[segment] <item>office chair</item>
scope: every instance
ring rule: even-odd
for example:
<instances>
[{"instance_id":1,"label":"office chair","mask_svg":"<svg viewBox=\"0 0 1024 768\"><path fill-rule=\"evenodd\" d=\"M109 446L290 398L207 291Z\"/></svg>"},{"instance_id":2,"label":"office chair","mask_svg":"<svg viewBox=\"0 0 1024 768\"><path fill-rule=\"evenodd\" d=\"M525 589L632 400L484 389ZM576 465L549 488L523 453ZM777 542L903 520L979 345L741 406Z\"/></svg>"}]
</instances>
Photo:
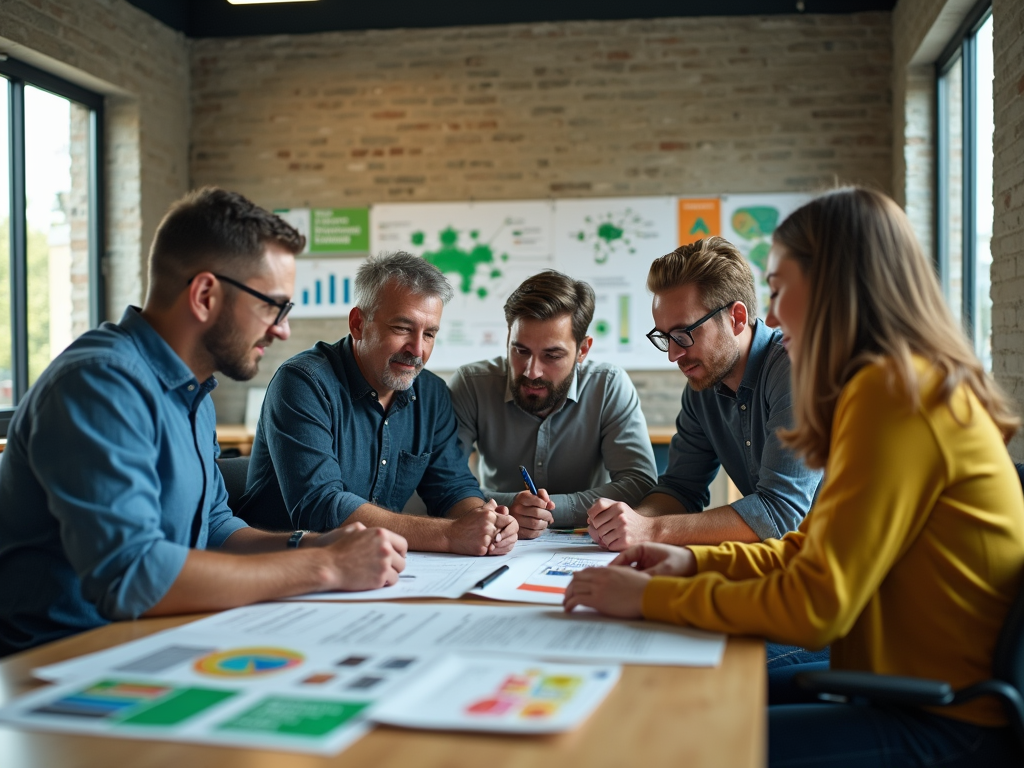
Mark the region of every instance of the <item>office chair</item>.
<instances>
[{"instance_id":1,"label":"office chair","mask_svg":"<svg viewBox=\"0 0 1024 768\"><path fill-rule=\"evenodd\" d=\"M231 458L218 458L217 463L223 477L228 495L228 504L232 511L237 514L238 508L238 503L246 488L247 475L250 457L245 455Z\"/></svg>"},{"instance_id":2,"label":"office chair","mask_svg":"<svg viewBox=\"0 0 1024 768\"><path fill-rule=\"evenodd\" d=\"M983 695L993 695L1001 700L1020 743L1024 748L1024 633L1024 584L1022 584L1003 625L994 652L992 678L956 691L948 682L903 676L882 675L868 672L833 670L798 673L794 679L798 686L804 690L824 695L862 698L891 703L921 706L940 706L961 704ZM1024 485L1024 464L1015 464L1023 487Z\"/></svg>"}]
</instances>

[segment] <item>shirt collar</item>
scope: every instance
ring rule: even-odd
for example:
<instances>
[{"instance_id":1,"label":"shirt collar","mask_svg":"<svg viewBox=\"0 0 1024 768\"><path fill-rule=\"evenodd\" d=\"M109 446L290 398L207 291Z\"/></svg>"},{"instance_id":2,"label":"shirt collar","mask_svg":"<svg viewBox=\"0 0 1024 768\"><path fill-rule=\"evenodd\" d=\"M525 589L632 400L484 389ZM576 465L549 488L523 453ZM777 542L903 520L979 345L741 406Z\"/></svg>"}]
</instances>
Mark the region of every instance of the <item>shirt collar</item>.
<instances>
[{"instance_id":1,"label":"shirt collar","mask_svg":"<svg viewBox=\"0 0 1024 768\"><path fill-rule=\"evenodd\" d=\"M761 368L769 351L771 345L777 334L781 335L781 332L771 329L760 319L756 318L752 330L752 336L751 345L746 364L743 377L740 384L739 389L753 390L756 386ZM720 383L715 390L720 394L727 394L723 391L724 385Z\"/></svg>"},{"instance_id":2,"label":"shirt collar","mask_svg":"<svg viewBox=\"0 0 1024 768\"><path fill-rule=\"evenodd\" d=\"M199 382L191 370L157 331L148 322L142 315L139 307L129 306L125 311L118 326L131 337L140 353L166 389L173 390L192 384L194 389ZM197 395L211 392L217 385L217 380L212 375L200 385Z\"/></svg>"},{"instance_id":3,"label":"shirt collar","mask_svg":"<svg viewBox=\"0 0 1024 768\"><path fill-rule=\"evenodd\" d=\"M573 379L569 389L566 395L566 401L571 400L574 402L578 402L580 363L575 363L573 373ZM505 379L505 393L504 402L508 403L513 401L513 396L510 385L509 368L507 358L502 358L502 369ZM559 411L564 405L564 401L558 409Z\"/></svg>"},{"instance_id":4,"label":"shirt collar","mask_svg":"<svg viewBox=\"0 0 1024 768\"><path fill-rule=\"evenodd\" d=\"M338 346L342 363L348 383L349 395L353 401L366 397L372 397L376 402L378 394L365 378L356 359L353 346L353 339L351 334L341 340ZM415 400L418 383L418 375L409 390L395 391L391 403L391 409L394 410L407 404L409 400Z\"/></svg>"}]
</instances>

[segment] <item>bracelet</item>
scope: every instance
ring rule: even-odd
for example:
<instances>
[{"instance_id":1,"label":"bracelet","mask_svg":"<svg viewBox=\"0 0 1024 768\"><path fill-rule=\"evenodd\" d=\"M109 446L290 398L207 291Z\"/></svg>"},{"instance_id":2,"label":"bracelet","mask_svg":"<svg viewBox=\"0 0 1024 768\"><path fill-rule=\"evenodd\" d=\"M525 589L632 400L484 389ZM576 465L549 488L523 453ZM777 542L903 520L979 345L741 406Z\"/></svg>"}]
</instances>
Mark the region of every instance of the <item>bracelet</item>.
<instances>
[{"instance_id":1,"label":"bracelet","mask_svg":"<svg viewBox=\"0 0 1024 768\"><path fill-rule=\"evenodd\" d=\"M301 541L305 534L311 532L307 530L296 530L291 535L287 541L286 548L298 548Z\"/></svg>"}]
</instances>

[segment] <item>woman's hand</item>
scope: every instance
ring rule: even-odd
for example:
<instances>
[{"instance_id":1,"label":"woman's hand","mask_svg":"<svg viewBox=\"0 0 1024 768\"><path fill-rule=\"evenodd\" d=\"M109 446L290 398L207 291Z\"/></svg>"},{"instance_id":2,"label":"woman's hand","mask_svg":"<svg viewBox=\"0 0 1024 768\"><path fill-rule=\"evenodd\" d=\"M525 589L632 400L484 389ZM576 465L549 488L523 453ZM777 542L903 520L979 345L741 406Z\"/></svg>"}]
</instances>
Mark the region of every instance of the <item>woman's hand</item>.
<instances>
[{"instance_id":1,"label":"woman's hand","mask_svg":"<svg viewBox=\"0 0 1024 768\"><path fill-rule=\"evenodd\" d=\"M587 606L612 617L632 619L642 618L642 602L644 590L651 577L632 568L610 566L598 568L589 568L576 572L566 591L563 605L566 612L571 612L576 606Z\"/></svg>"},{"instance_id":2,"label":"woman's hand","mask_svg":"<svg viewBox=\"0 0 1024 768\"><path fill-rule=\"evenodd\" d=\"M696 559L689 548L657 543L647 542L627 548L610 563L611 566L625 566L632 567L650 576L691 576L697 573Z\"/></svg>"}]
</instances>

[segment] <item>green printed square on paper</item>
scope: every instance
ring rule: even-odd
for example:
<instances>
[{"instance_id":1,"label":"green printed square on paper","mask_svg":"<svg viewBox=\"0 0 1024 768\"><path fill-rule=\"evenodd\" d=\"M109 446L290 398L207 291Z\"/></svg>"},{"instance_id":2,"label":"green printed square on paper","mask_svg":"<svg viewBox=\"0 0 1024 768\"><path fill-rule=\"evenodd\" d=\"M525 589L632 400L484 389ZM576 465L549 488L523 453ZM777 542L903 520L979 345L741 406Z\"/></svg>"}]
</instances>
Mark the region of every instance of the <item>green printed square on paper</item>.
<instances>
[{"instance_id":1,"label":"green printed square on paper","mask_svg":"<svg viewBox=\"0 0 1024 768\"><path fill-rule=\"evenodd\" d=\"M343 208L341 209L312 209L310 216L310 236L309 253L369 253L369 208Z\"/></svg>"},{"instance_id":2,"label":"green printed square on paper","mask_svg":"<svg viewBox=\"0 0 1024 768\"><path fill-rule=\"evenodd\" d=\"M351 720L367 708L369 702L349 702L312 699L290 698L273 696L265 699L252 708L217 726L217 730L231 730L319 737L330 733Z\"/></svg>"},{"instance_id":3,"label":"green printed square on paper","mask_svg":"<svg viewBox=\"0 0 1024 768\"><path fill-rule=\"evenodd\" d=\"M183 688L170 696L120 721L119 725L174 726L236 695L235 691L230 691L194 688Z\"/></svg>"}]
</instances>

